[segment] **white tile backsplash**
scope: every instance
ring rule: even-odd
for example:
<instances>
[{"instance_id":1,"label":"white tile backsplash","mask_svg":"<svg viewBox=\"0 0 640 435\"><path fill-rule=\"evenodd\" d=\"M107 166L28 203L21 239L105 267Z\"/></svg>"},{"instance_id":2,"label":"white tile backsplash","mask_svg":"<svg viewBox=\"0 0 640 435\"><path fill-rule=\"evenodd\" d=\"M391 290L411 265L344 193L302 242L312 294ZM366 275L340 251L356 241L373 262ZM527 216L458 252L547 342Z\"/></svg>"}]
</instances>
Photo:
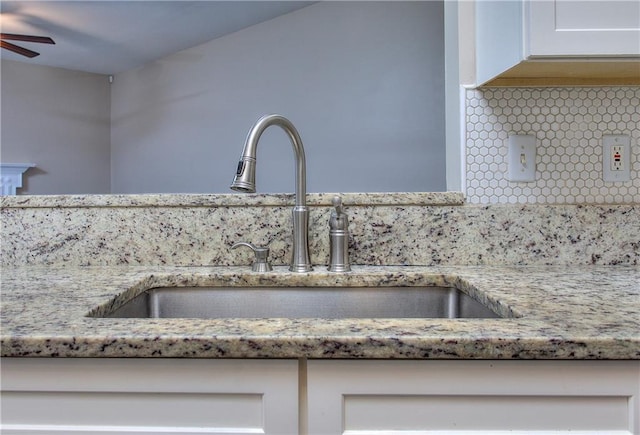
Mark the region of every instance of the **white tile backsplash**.
<instances>
[{"instance_id":1,"label":"white tile backsplash","mask_svg":"<svg viewBox=\"0 0 640 435\"><path fill-rule=\"evenodd\" d=\"M502 203L640 203L640 87L601 87L595 88L499 88L466 91L466 194L468 202L477 204ZM609 183L602 180L602 136L608 134L623 134L631 136L631 180L627 182ZM535 182L512 182L508 180L508 137L513 134L535 135L537 142L537 170Z\"/></svg>"}]
</instances>

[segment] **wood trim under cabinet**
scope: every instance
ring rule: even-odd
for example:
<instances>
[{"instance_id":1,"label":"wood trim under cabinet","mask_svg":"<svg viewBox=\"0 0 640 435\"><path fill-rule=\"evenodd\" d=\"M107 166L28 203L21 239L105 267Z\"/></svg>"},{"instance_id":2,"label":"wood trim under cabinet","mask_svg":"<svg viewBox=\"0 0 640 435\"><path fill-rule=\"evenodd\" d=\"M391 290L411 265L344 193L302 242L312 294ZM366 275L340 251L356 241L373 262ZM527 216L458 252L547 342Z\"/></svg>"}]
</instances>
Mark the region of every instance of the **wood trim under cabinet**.
<instances>
[{"instance_id":1,"label":"wood trim under cabinet","mask_svg":"<svg viewBox=\"0 0 640 435\"><path fill-rule=\"evenodd\" d=\"M609 60L605 59L587 60L582 59L570 60L531 60L522 62L491 80L480 86L481 88L492 87L575 87L622 86L640 86L640 57L639 59Z\"/></svg>"}]
</instances>

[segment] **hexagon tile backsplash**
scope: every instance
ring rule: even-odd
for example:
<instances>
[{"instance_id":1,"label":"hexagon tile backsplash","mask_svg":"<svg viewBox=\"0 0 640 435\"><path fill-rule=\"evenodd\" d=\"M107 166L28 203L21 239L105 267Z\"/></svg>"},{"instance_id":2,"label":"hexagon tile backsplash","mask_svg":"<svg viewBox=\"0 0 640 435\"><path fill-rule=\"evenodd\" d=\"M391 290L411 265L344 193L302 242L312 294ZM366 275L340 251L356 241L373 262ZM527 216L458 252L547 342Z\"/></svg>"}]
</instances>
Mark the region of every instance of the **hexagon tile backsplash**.
<instances>
[{"instance_id":1,"label":"hexagon tile backsplash","mask_svg":"<svg viewBox=\"0 0 640 435\"><path fill-rule=\"evenodd\" d=\"M496 88L466 91L466 196L468 202L478 204L501 203L602 203L640 203L640 87L604 87L600 88ZM611 134L629 135L631 139L631 181L611 183L603 181L602 169L603 153L602 136ZM534 135L537 141L536 182L512 182L508 180L508 137L514 134Z\"/></svg>"}]
</instances>

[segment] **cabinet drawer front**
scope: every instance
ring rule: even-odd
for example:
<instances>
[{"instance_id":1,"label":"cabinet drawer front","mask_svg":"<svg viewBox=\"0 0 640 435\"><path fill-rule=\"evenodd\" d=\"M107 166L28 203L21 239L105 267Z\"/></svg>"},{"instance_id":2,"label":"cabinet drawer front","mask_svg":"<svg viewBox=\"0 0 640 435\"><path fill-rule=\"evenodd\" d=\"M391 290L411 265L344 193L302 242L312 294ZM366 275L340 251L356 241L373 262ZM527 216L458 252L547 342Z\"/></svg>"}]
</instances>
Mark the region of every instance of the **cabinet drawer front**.
<instances>
[{"instance_id":1,"label":"cabinet drawer front","mask_svg":"<svg viewBox=\"0 0 640 435\"><path fill-rule=\"evenodd\" d=\"M262 394L185 393L153 392L149 393L112 392L18 392L13 391L3 393L2 400L3 424L10 427L28 422L33 425L42 426L61 426L70 425L87 427L94 426L104 427L113 426L157 428L162 427L196 428L203 427L230 428L245 428L251 431L260 430L264 420Z\"/></svg>"},{"instance_id":2,"label":"cabinet drawer front","mask_svg":"<svg viewBox=\"0 0 640 435\"><path fill-rule=\"evenodd\" d=\"M401 395L347 395L343 396L344 430L354 432L371 430L398 431L440 430L483 431L507 430L538 431L576 430L623 431L628 430L629 410L629 398L624 396L602 396L594 397L507 395L502 396L484 395L449 395L435 394Z\"/></svg>"},{"instance_id":3,"label":"cabinet drawer front","mask_svg":"<svg viewBox=\"0 0 640 435\"><path fill-rule=\"evenodd\" d=\"M640 362L635 361L399 361L309 361L308 366L309 435L319 435L329 433L360 434L376 433L395 434L428 431L486 433L508 431L568 433L598 431L614 434L631 434L638 430L640 383Z\"/></svg>"},{"instance_id":4,"label":"cabinet drawer front","mask_svg":"<svg viewBox=\"0 0 640 435\"><path fill-rule=\"evenodd\" d=\"M292 434L297 432L298 371L296 361L269 360L265 361L231 360L73 359L2 359L2 434L32 434L64 433L75 434L93 433L170 434L212 433L255 434Z\"/></svg>"}]
</instances>

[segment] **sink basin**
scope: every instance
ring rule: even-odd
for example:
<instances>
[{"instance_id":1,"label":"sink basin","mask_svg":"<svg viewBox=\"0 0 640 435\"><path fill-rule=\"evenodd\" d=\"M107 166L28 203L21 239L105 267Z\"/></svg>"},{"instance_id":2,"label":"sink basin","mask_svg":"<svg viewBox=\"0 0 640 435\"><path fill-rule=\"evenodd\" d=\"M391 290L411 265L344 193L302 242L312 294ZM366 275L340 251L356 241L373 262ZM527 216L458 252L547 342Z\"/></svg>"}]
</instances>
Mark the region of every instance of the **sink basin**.
<instances>
[{"instance_id":1,"label":"sink basin","mask_svg":"<svg viewBox=\"0 0 640 435\"><path fill-rule=\"evenodd\" d=\"M147 290L113 311L101 317L118 318L201 318L208 319L231 318L325 318L329 319L352 318L497 318L501 316L458 289L450 287L425 286L421 287L166 287Z\"/></svg>"}]
</instances>

